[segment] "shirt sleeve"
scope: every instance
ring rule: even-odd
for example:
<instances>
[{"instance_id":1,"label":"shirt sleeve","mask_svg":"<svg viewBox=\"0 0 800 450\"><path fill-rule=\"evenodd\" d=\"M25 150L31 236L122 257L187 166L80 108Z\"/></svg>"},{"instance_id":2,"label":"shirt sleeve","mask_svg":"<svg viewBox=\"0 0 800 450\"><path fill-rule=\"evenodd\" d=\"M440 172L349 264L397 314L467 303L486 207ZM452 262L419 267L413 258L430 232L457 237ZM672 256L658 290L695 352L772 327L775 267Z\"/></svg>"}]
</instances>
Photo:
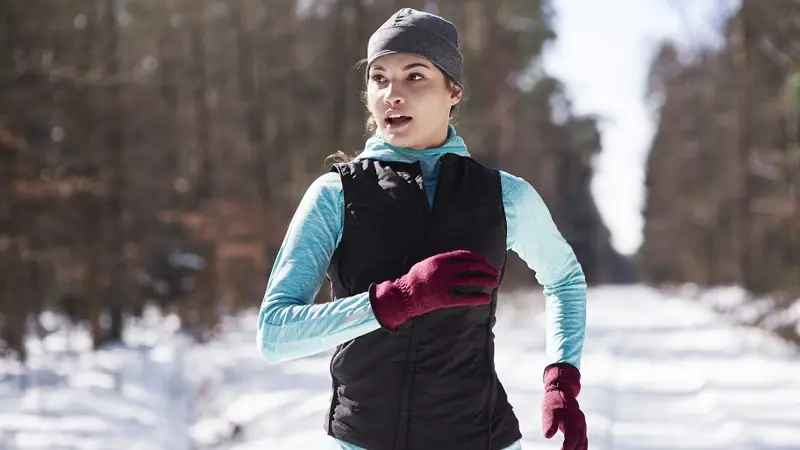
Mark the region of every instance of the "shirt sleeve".
<instances>
[{"instance_id":1,"label":"shirt sleeve","mask_svg":"<svg viewBox=\"0 0 800 450\"><path fill-rule=\"evenodd\" d=\"M326 278L326 270L333 254L340 241L343 228L344 204L341 180L338 173L330 172L319 177L310 185L300 202L290 223L272 269L259 312L257 327L257 344L261 355L266 362L275 363L307 356L325 351L380 327L371 308L367 292L323 304L313 304L314 299Z\"/></svg>"},{"instance_id":2,"label":"shirt sleeve","mask_svg":"<svg viewBox=\"0 0 800 450\"><path fill-rule=\"evenodd\" d=\"M537 191L524 179L501 171L501 180L508 227L507 246L521 257L535 274L537 281L542 285L545 298L546 336L546 350L548 363L568 363L579 369L582 355L586 323L586 292L587 286L582 268L573 250L555 225L548 208Z\"/></svg>"}]
</instances>

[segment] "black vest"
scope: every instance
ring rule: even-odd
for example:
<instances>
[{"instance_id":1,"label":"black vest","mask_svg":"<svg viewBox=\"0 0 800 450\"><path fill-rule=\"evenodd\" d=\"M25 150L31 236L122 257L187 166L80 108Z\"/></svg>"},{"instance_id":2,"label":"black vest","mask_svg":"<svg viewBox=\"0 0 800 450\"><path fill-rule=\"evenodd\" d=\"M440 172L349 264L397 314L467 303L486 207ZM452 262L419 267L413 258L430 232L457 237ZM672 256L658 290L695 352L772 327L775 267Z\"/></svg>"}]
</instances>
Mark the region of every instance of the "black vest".
<instances>
[{"instance_id":1,"label":"black vest","mask_svg":"<svg viewBox=\"0 0 800 450\"><path fill-rule=\"evenodd\" d=\"M497 293L495 289L491 304L479 307L460 307L436 311L411 319L394 332L382 328L338 346L331 360L333 391L325 428L329 435L370 450L500 450L521 438L518 422L494 369L494 328ZM473 159L446 153L440 160L439 180L431 208L426 197L419 164L364 160L333 165L342 179L345 213L342 239L333 256L327 273L334 299L366 292L371 283L397 278L407 272L413 264L432 255L456 249L468 249L484 254L502 272L506 259L506 225L499 172L485 167Z\"/></svg>"}]
</instances>

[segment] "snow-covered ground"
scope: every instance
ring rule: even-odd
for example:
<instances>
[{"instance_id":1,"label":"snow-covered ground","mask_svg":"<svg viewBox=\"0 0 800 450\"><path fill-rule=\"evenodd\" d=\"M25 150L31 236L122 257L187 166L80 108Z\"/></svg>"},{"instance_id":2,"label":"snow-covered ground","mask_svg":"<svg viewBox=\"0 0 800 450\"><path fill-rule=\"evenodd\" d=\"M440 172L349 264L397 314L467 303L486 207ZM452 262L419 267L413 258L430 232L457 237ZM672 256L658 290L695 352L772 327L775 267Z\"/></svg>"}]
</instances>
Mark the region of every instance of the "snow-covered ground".
<instances>
[{"instance_id":1,"label":"snow-covered ground","mask_svg":"<svg viewBox=\"0 0 800 450\"><path fill-rule=\"evenodd\" d=\"M25 370L7 360L0 360L0 449L98 449L197 450L337 449L321 428L329 397L328 354L323 354L272 366L261 361L255 346L255 317L253 312L228 321L220 338L205 345L195 345L175 334L176 322L151 316L127 330L126 346L90 353L83 332L54 332L42 342L30 341L31 361ZM638 287L594 287L589 294L588 327L583 362L583 390L579 400L586 413L592 449L732 449L777 450L800 449L800 358L796 351L759 331L729 326L706 304ZM497 369L523 426L525 450L560 448L560 435L550 441L541 438L540 411L544 337L541 308L519 309L503 307L497 327ZM528 304L541 304L541 294L531 293Z\"/></svg>"}]
</instances>

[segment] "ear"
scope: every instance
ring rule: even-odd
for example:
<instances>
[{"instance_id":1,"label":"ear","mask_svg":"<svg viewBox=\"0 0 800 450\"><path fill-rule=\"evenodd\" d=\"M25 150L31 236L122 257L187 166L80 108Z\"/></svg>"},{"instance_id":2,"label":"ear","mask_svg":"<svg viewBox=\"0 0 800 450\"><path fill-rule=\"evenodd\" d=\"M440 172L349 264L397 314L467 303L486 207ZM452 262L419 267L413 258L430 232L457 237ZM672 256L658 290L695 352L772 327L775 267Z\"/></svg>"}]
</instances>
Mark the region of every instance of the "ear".
<instances>
[{"instance_id":1,"label":"ear","mask_svg":"<svg viewBox=\"0 0 800 450\"><path fill-rule=\"evenodd\" d=\"M463 89L457 84L453 83L451 86L451 95L452 105L454 105L460 102L463 96Z\"/></svg>"}]
</instances>

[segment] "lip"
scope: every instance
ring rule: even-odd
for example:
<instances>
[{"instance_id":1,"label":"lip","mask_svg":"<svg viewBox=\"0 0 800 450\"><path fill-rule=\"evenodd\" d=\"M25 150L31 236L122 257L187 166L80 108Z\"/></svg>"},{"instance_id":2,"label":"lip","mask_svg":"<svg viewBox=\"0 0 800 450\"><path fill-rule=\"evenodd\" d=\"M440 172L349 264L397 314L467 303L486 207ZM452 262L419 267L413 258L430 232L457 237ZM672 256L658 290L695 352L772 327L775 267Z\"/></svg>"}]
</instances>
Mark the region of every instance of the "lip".
<instances>
[{"instance_id":1,"label":"lip","mask_svg":"<svg viewBox=\"0 0 800 450\"><path fill-rule=\"evenodd\" d=\"M413 119L397 124L398 123L392 123L387 120L385 120L385 124L386 130L394 132L396 132L405 128L409 126Z\"/></svg>"},{"instance_id":2,"label":"lip","mask_svg":"<svg viewBox=\"0 0 800 450\"><path fill-rule=\"evenodd\" d=\"M399 110L390 109L384 112L384 119L389 119L387 118L393 115L399 115L411 117Z\"/></svg>"},{"instance_id":3,"label":"lip","mask_svg":"<svg viewBox=\"0 0 800 450\"><path fill-rule=\"evenodd\" d=\"M413 119L413 117L401 111L395 110L387 110L384 115L384 123L387 130L392 131L398 131L403 128L409 125ZM397 115L402 116L411 119L400 124L394 124L389 122L389 117Z\"/></svg>"}]
</instances>

